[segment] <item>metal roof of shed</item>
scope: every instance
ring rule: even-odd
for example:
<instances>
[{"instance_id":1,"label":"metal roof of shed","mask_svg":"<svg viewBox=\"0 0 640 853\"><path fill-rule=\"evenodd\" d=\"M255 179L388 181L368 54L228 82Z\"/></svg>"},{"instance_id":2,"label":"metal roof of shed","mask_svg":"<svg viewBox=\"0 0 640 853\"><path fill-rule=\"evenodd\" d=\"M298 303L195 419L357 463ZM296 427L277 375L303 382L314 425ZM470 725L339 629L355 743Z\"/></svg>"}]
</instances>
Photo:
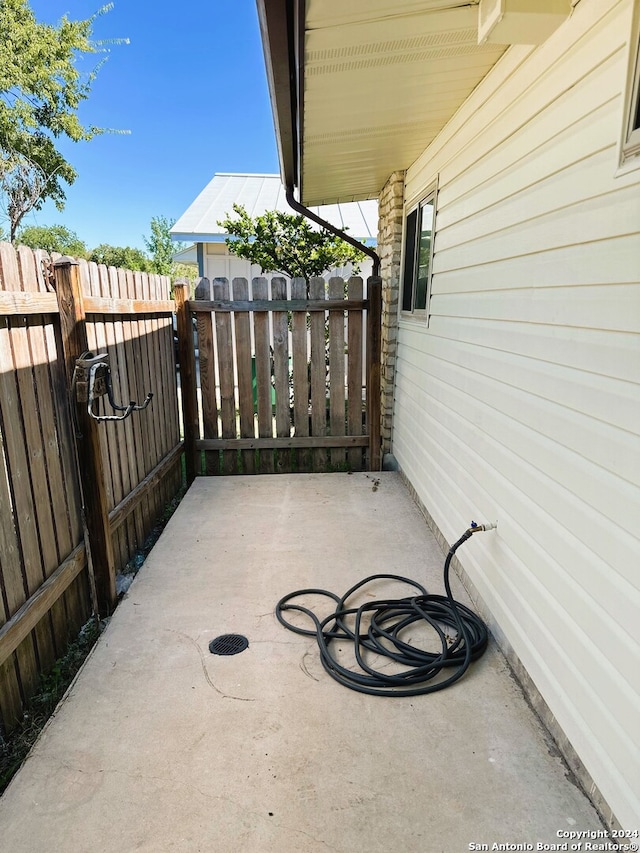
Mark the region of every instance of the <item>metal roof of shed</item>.
<instances>
[{"instance_id":1,"label":"metal roof of shed","mask_svg":"<svg viewBox=\"0 0 640 853\"><path fill-rule=\"evenodd\" d=\"M171 228L172 238L177 241L210 242L223 242L227 233L217 223L233 212L233 203L242 205L252 218L271 210L293 213L286 200L284 188L279 175L269 174L250 174L216 173L213 178ZM314 212L340 229L346 229L351 236L368 245L377 244L378 212L377 199L359 202L341 203L309 208Z\"/></svg>"}]
</instances>

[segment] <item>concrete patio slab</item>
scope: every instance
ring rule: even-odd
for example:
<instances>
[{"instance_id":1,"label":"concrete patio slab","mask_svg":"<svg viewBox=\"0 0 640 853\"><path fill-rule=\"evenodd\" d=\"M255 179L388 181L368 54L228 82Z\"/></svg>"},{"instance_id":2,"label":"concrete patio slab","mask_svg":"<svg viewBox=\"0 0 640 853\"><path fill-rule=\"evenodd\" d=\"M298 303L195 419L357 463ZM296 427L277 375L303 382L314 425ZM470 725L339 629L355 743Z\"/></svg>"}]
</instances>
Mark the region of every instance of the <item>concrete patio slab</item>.
<instances>
[{"instance_id":1,"label":"concrete patio slab","mask_svg":"<svg viewBox=\"0 0 640 853\"><path fill-rule=\"evenodd\" d=\"M558 833L603 829L596 813L573 782L494 644L454 687L429 696L400 698L369 697L341 687L323 671L314 640L286 631L274 617L274 605L283 594L301 587L325 587L340 594L365 575L387 571L415 578L435 592L442 591L442 554L397 473L369 474L292 475L197 479L171 520L69 693L0 803L0 848L13 853L112 851L237 853L381 853L392 848L407 853L451 853L515 843L522 849L564 849ZM227 632L246 634L249 649L229 658L209 654L210 639ZM453 594L468 603L458 582Z\"/></svg>"}]
</instances>

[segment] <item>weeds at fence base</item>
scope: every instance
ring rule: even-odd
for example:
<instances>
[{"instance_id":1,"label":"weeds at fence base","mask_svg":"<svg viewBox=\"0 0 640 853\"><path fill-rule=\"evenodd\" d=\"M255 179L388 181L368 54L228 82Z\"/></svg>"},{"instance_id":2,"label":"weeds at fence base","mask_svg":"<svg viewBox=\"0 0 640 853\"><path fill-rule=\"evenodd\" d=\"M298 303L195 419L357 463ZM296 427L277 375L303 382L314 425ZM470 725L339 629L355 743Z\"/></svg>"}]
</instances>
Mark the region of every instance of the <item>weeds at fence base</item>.
<instances>
[{"instance_id":1,"label":"weeds at fence base","mask_svg":"<svg viewBox=\"0 0 640 853\"><path fill-rule=\"evenodd\" d=\"M58 659L50 672L41 678L39 691L30 700L25 709L22 722L16 727L6 739L0 733L0 794L5 790L11 779L20 767L40 733L94 645L100 633L101 629L93 617L83 626L76 639L70 643L64 656Z\"/></svg>"},{"instance_id":2,"label":"weeds at fence base","mask_svg":"<svg viewBox=\"0 0 640 853\"><path fill-rule=\"evenodd\" d=\"M137 550L116 578L116 587L119 599L123 597L155 544L166 525L186 493L187 487L183 475L183 484L180 490L166 506L163 512L142 545Z\"/></svg>"}]
</instances>

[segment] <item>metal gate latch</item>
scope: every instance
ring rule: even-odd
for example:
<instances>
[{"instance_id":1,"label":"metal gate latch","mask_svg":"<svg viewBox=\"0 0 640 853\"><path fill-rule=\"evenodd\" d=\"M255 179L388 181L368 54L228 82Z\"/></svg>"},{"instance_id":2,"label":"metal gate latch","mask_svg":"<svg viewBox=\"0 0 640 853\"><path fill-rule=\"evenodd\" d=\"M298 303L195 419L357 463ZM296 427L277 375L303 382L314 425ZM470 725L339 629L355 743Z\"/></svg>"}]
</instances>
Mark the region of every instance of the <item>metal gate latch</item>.
<instances>
[{"instance_id":1,"label":"metal gate latch","mask_svg":"<svg viewBox=\"0 0 640 853\"><path fill-rule=\"evenodd\" d=\"M90 352L85 352L76 362L73 379L77 402L87 404L87 412L89 416L98 421L125 420L132 412L145 409L149 404L153 396L152 392L148 393L143 403L138 405L134 400L125 406L119 405L114 401L108 352L95 355ZM122 412L122 415L98 415L94 410L94 401L106 395L112 408L116 411Z\"/></svg>"}]
</instances>

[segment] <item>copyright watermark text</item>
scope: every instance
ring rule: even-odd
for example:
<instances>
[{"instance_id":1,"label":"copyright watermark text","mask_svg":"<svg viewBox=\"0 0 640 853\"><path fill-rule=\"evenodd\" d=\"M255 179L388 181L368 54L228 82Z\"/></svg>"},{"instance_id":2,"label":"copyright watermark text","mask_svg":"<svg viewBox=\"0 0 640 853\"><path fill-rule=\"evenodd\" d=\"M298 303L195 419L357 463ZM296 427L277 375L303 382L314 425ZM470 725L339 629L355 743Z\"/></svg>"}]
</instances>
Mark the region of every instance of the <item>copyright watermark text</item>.
<instances>
[{"instance_id":1,"label":"copyright watermark text","mask_svg":"<svg viewBox=\"0 0 640 853\"><path fill-rule=\"evenodd\" d=\"M530 842L496 841L491 843L479 842L469 842L467 850L472 851L495 851L499 853L518 853L522 851L576 851L580 853L636 853L640 850L640 831L636 830L558 830L556 834L558 841L552 842Z\"/></svg>"}]
</instances>

